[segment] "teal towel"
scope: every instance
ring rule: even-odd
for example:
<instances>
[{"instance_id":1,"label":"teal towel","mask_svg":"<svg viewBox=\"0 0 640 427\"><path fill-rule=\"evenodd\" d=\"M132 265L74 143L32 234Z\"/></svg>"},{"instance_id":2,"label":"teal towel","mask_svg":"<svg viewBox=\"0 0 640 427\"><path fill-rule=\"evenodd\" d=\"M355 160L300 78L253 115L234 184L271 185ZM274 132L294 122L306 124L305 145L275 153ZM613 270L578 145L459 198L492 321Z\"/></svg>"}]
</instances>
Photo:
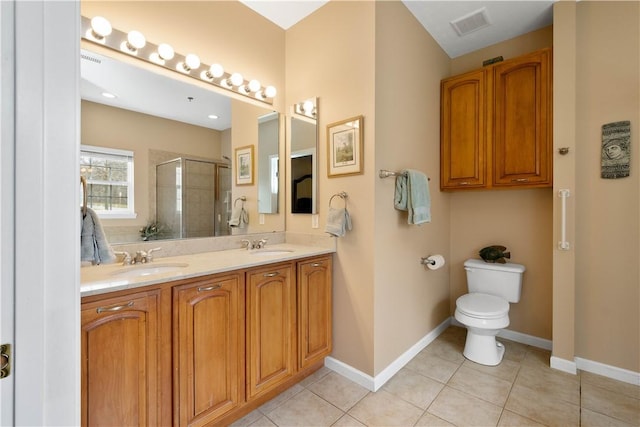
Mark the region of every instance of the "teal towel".
<instances>
[{"instance_id":1,"label":"teal towel","mask_svg":"<svg viewBox=\"0 0 640 427\"><path fill-rule=\"evenodd\" d=\"M394 205L396 209L408 212L408 224L420 225L431 221L430 205L430 196L427 176L421 172L413 170L406 170L404 174L396 177L396 188L394 200Z\"/></svg>"}]
</instances>

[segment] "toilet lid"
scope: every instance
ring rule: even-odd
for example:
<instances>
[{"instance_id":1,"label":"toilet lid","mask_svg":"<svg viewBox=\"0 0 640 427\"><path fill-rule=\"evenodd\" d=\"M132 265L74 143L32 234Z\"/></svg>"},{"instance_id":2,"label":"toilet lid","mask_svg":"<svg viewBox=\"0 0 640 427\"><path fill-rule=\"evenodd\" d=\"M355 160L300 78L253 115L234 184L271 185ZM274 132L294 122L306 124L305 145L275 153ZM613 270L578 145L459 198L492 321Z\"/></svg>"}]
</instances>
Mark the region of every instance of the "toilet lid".
<instances>
[{"instance_id":1,"label":"toilet lid","mask_svg":"<svg viewBox=\"0 0 640 427\"><path fill-rule=\"evenodd\" d=\"M509 303L505 300L499 297L491 295L479 293L471 293L462 296L456 300L456 308L468 316L487 319L499 318L507 314L509 310Z\"/></svg>"}]
</instances>

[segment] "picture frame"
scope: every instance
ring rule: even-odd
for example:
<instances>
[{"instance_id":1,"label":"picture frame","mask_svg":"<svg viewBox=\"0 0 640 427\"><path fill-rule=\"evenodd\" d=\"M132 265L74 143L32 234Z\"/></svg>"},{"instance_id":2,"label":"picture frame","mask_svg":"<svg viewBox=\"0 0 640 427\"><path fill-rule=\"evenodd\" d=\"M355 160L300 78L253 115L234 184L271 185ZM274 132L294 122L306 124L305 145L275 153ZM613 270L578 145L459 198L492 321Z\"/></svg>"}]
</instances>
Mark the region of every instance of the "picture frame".
<instances>
[{"instance_id":1,"label":"picture frame","mask_svg":"<svg viewBox=\"0 0 640 427\"><path fill-rule=\"evenodd\" d=\"M237 186L249 185L253 185L254 179L254 146L252 145L240 147L235 149L235 180Z\"/></svg>"},{"instance_id":2,"label":"picture frame","mask_svg":"<svg viewBox=\"0 0 640 427\"><path fill-rule=\"evenodd\" d=\"M363 161L364 147L364 117L361 115L327 125L327 173L329 178L349 175L362 174L364 165Z\"/></svg>"}]
</instances>

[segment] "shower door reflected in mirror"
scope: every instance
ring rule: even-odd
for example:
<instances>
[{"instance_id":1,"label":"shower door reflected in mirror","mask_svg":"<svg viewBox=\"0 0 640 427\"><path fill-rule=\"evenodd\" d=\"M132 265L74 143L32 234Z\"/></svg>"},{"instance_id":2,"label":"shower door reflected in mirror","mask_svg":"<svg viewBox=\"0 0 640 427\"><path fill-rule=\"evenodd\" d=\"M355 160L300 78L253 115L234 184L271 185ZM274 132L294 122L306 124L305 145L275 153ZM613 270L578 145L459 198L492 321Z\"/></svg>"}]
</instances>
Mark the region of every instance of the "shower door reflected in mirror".
<instances>
[{"instance_id":1,"label":"shower door reflected in mirror","mask_svg":"<svg viewBox=\"0 0 640 427\"><path fill-rule=\"evenodd\" d=\"M227 209L224 207L229 205L231 189L229 177L218 179L220 170L219 166L228 169L225 165L219 165L214 162L182 158L178 158L156 166L156 181L157 213L158 223L162 225L157 237L167 239L205 237L215 235L226 235L230 234L227 223Z\"/></svg>"}]
</instances>

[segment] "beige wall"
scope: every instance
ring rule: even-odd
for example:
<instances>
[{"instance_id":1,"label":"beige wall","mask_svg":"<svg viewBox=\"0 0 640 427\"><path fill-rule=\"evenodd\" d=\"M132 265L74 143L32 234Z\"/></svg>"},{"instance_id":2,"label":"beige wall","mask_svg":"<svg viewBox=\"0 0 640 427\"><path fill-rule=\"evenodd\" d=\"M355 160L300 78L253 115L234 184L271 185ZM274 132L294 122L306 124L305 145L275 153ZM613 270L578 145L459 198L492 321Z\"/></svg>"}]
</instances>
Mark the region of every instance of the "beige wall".
<instances>
[{"instance_id":1,"label":"beige wall","mask_svg":"<svg viewBox=\"0 0 640 427\"><path fill-rule=\"evenodd\" d=\"M288 231L324 234L329 198L342 190L348 193L348 208L353 220L353 231L338 240L334 266L334 348L333 357L371 375L374 369L374 249L376 238L374 234L375 132L375 98L374 83L375 71L374 32L375 2L330 2L287 31L286 41L287 106L316 95L319 99L319 197L318 204L320 229L311 229L311 215L288 214L286 221ZM364 174L327 179L326 125L358 115L364 115Z\"/></svg>"},{"instance_id":2,"label":"beige wall","mask_svg":"<svg viewBox=\"0 0 640 427\"><path fill-rule=\"evenodd\" d=\"M378 374L391 363L449 317L449 264L438 270L432 271L420 264L420 257L440 253L449 261L450 196L439 191L439 148L440 144L439 81L449 75L450 60L435 41L423 28L401 2L376 2L375 65L375 112L376 116L375 137L375 168L370 175L375 187L375 211L370 214L374 217L375 251L372 266L375 273L374 318L375 362L374 374ZM407 224L407 213L395 210L393 205L395 178L380 179L377 175L379 169L397 170L414 169L424 172L429 176L432 222L419 226Z\"/></svg>"},{"instance_id":3,"label":"beige wall","mask_svg":"<svg viewBox=\"0 0 640 427\"><path fill-rule=\"evenodd\" d=\"M514 190L463 192L450 193L451 211L450 226L451 232L450 279L450 313L454 314L456 298L467 292L465 272L462 264L469 258L479 258L478 251L487 245L498 244L506 246L511 253L511 261L525 265L522 296L519 303L511 305L509 330L551 340L552 335L553 221L553 191L549 189L530 189L526 190ZM552 47L553 31L548 27L451 60L453 75L481 67L482 60L502 55L506 60L544 47Z\"/></svg>"},{"instance_id":4,"label":"beige wall","mask_svg":"<svg viewBox=\"0 0 640 427\"><path fill-rule=\"evenodd\" d=\"M576 218L576 356L640 373L640 276L638 259L640 254L640 187L638 134L640 127L640 2L594 2L589 1L577 3L577 29L576 168L575 194ZM631 177L609 181L600 177L601 125L621 120L631 120Z\"/></svg>"},{"instance_id":5,"label":"beige wall","mask_svg":"<svg viewBox=\"0 0 640 427\"><path fill-rule=\"evenodd\" d=\"M220 132L209 129L126 110L111 107L83 100L81 108L81 144L132 150L134 154L134 175L135 189L134 200L137 216L136 220L114 219L105 219L102 224L106 227L123 226L139 228L155 218L155 206L149 205L156 200L150 194L150 189L156 184L150 182L150 176L156 176L149 171L149 150L153 149L211 159L221 159Z\"/></svg>"}]
</instances>

